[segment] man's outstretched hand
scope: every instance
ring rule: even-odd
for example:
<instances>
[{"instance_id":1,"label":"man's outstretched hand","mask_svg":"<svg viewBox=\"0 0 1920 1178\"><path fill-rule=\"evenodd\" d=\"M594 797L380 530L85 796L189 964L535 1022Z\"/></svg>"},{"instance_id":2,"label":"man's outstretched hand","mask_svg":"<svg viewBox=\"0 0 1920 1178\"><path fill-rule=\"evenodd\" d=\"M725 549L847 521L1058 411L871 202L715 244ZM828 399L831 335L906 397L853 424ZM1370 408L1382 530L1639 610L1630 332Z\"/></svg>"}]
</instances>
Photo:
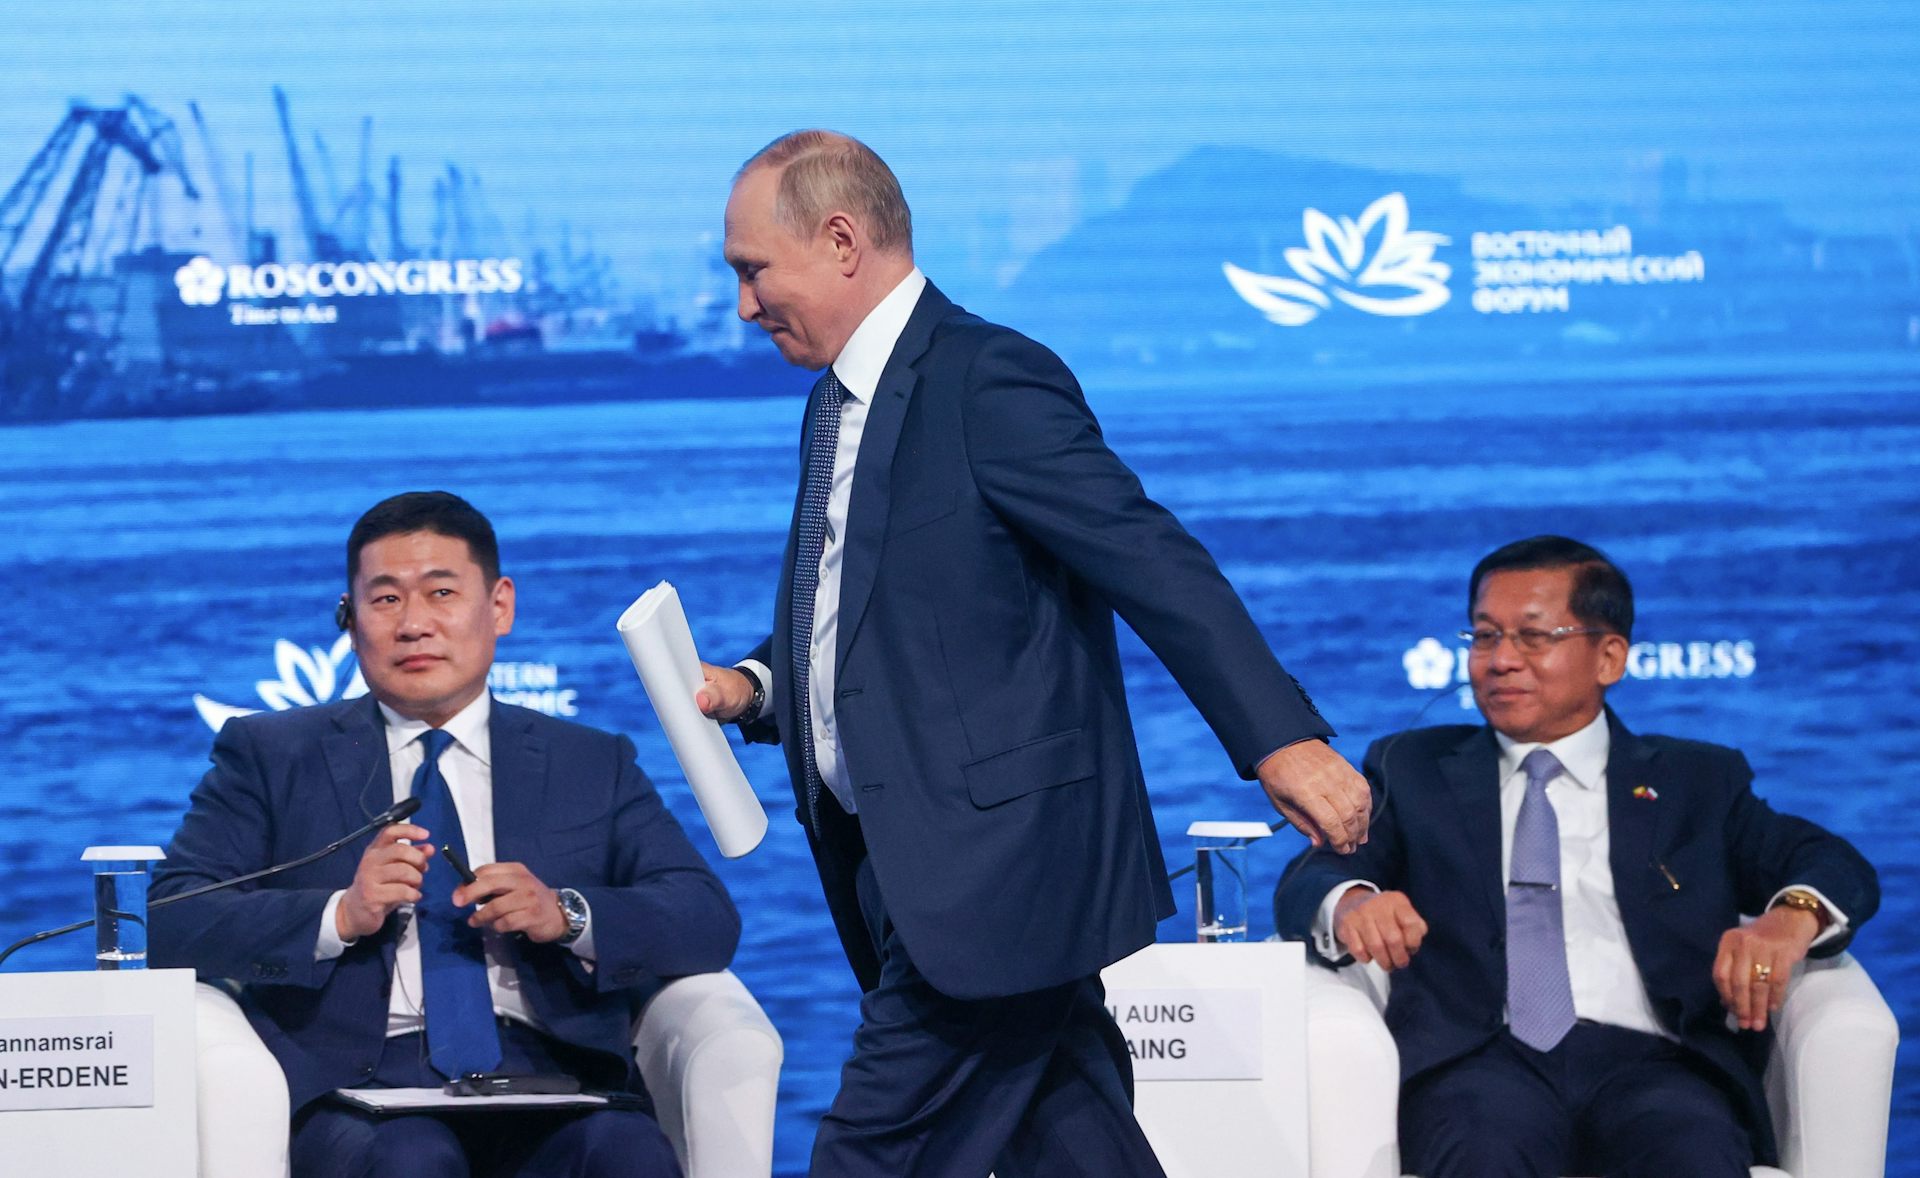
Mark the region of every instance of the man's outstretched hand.
<instances>
[{"instance_id":1,"label":"man's outstretched hand","mask_svg":"<svg viewBox=\"0 0 1920 1178\"><path fill-rule=\"evenodd\" d=\"M1257 766L1257 775L1273 806L1297 829L1308 836L1315 847L1328 846L1345 855L1366 841L1371 815L1371 790L1365 778L1329 745L1315 738L1289 745L1271 754Z\"/></svg>"}]
</instances>

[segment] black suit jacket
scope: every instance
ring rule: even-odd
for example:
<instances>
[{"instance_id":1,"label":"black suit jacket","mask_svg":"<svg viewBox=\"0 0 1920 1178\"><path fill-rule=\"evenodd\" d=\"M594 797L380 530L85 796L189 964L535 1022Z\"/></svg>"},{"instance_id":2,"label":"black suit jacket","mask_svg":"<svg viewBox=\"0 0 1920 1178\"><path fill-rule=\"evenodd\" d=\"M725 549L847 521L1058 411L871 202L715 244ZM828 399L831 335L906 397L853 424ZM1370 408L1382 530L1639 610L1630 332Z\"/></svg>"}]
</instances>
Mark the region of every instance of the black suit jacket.
<instances>
[{"instance_id":1,"label":"black suit jacket","mask_svg":"<svg viewBox=\"0 0 1920 1178\"><path fill-rule=\"evenodd\" d=\"M1810 822L1777 813L1753 793L1747 760L1735 749L1663 736L1636 737L1609 712L1611 743L1607 775L1610 854L1616 897L1629 944L1658 1017L1722 1082L1740 1110L1763 1162L1776 1156L1761 1080L1768 1036L1731 1030L1710 974L1720 937L1745 914L1759 913L1780 888L1795 884L1815 887L1849 916L1848 930L1813 950L1815 957L1838 953L1879 906L1877 874L1849 843ZM1408 969L1394 973L1386 1018L1400 1051L1403 1081L1478 1049L1503 1028L1506 987L1497 740L1489 727L1448 726L1407 731L1374 743L1365 770L1386 804L1377 811L1369 842L1351 857L1312 855L1275 890L1275 926L1288 938L1307 939L1317 909L1333 886L1354 878L1405 892L1430 929ZM1633 796L1642 785L1658 797Z\"/></svg>"},{"instance_id":2,"label":"black suit jacket","mask_svg":"<svg viewBox=\"0 0 1920 1178\"><path fill-rule=\"evenodd\" d=\"M667 977L724 969L738 941L739 918L723 886L705 865L636 763L629 739L495 701L489 723L496 861L525 863L548 886L576 888L591 906L596 963L590 971L571 950L557 944L509 943L524 997L552 1037L601 1054L606 1067L594 1082L620 1084L632 1080L631 1023L640 1003ZM375 1070L383 1042L400 917L326 962L312 958L329 895L349 885L372 834L317 862L264 880L152 911L150 952L157 967L192 967L203 977L242 982L241 1006L286 1073L294 1109L335 1088L358 1085ZM394 798L383 721L371 696L355 700L229 719L215 740L211 768L197 788L151 890L156 898L298 858L360 825Z\"/></svg>"},{"instance_id":3,"label":"black suit jacket","mask_svg":"<svg viewBox=\"0 0 1920 1178\"><path fill-rule=\"evenodd\" d=\"M885 367L868 412L853 483L841 587L834 709L858 810L859 837L835 823L815 843L815 856L846 952L864 987L875 985L879 968L851 878L862 836L891 919L920 972L941 991L961 999L1005 995L1081 979L1148 943L1173 907L1124 695L1113 617L1120 614L1164 662L1217 734L1244 777L1273 749L1331 732L1279 662L1210 557L1108 448L1073 376L1056 356L1031 340L965 312L928 285ZM796 539L790 530L771 638L755 654L773 668L773 721L756 735L783 742L805 823L800 731L807 705L790 690L790 601Z\"/></svg>"}]
</instances>

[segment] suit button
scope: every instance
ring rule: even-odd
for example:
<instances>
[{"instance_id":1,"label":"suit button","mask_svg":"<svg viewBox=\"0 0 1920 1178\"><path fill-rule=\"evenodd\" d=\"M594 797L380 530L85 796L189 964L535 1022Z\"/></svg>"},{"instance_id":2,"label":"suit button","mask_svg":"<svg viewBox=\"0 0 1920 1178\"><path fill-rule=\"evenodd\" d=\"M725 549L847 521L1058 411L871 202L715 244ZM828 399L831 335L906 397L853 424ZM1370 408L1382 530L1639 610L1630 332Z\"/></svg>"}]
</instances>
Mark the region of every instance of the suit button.
<instances>
[{"instance_id":1,"label":"suit button","mask_svg":"<svg viewBox=\"0 0 1920 1178\"><path fill-rule=\"evenodd\" d=\"M1489 939L1489 947L1495 950L1500 950L1504 948L1504 934L1496 932Z\"/></svg>"},{"instance_id":2,"label":"suit button","mask_svg":"<svg viewBox=\"0 0 1920 1178\"><path fill-rule=\"evenodd\" d=\"M373 1064L369 1063L362 1063L359 1068L359 1074L363 1076L371 1076L375 1069Z\"/></svg>"}]
</instances>

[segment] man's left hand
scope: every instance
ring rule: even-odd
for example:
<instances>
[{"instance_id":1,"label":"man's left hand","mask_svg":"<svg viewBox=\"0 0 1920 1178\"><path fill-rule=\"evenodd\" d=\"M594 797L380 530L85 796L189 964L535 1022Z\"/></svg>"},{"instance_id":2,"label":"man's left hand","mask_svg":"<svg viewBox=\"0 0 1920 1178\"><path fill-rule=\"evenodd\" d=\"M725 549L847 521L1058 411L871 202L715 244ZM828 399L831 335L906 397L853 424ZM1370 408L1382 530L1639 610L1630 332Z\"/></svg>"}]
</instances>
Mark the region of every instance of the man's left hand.
<instances>
[{"instance_id":1,"label":"man's left hand","mask_svg":"<svg viewBox=\"0 0 1920 1178\"><path fill-rule=\"evenodd\" d=\"M1741 1030L1764 1031L1770 1014L1781 1010L1794 967L1801 962L1821 928L1819 919L1810 912L1787 907L1775 907L1750 924L1729 929L1721 938L1712 973L1723 1004L1734 1014Z\"/></svg>"},{"instance_id":2,"label":"man's left hand","mask_svg":"<svg viewBox=\"0 0 1920 1178\"><path fill-rule=\"evenodd\" d=\"M546 885L520 862L488 864L474 869L475 881L455 890L451 899L456 906L480 905L468 920L470 926L501 934L522 933L532 941L548 944L567 934L569 926L554 890Z\"/></svg>"},{"instance_id":3,"label":"man's left hand","mask_svg":"<svg viewBox=\"0 0 1920 1178\"><path fill-rule=\"evenodd\" d=\"M1371 789L1366 779L1324 741L1308 738L1269 754L1256 768L1257 775L1273 806L1294 826L1309 837L1315 847L1329 845L1342 854L1350 853L1366 840L1370 823Z\"/></svg>"}]
</instances>

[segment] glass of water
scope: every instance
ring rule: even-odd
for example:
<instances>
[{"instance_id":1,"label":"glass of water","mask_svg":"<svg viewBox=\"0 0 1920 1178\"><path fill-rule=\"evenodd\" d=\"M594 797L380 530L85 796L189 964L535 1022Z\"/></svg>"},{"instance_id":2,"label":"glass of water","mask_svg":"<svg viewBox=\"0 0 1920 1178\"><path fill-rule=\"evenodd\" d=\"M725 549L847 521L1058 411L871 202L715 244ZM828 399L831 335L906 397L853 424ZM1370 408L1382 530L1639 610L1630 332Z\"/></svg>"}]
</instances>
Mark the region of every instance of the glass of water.
<instances>
[{"instance_id":1,"label":"glass of water","mask_svg":"<svg viewBox=\"0 0 1920 1178\"><path fill-rule=\"evenodd\" d=\"M1204 942L1245 942L1248 929L1247 861L1250 842L1270 835L1270 828L1262 822L1194 822L1187 831L1195 840L1196 863L1195 868L1197 941Z\"/></svg>"},{"instance_id":2,"label":"glass of water","mask_svg":"<svg viewBox=\"0 0 1920 1178\"><path fill-rule=\"evenodd\" d=\"M93 866L97 970L131 970L147 968L147 896L151 864L164 858L161 848L149 846L98 846L88 848L82 858Z\"/></svg>"}]
</instances>

